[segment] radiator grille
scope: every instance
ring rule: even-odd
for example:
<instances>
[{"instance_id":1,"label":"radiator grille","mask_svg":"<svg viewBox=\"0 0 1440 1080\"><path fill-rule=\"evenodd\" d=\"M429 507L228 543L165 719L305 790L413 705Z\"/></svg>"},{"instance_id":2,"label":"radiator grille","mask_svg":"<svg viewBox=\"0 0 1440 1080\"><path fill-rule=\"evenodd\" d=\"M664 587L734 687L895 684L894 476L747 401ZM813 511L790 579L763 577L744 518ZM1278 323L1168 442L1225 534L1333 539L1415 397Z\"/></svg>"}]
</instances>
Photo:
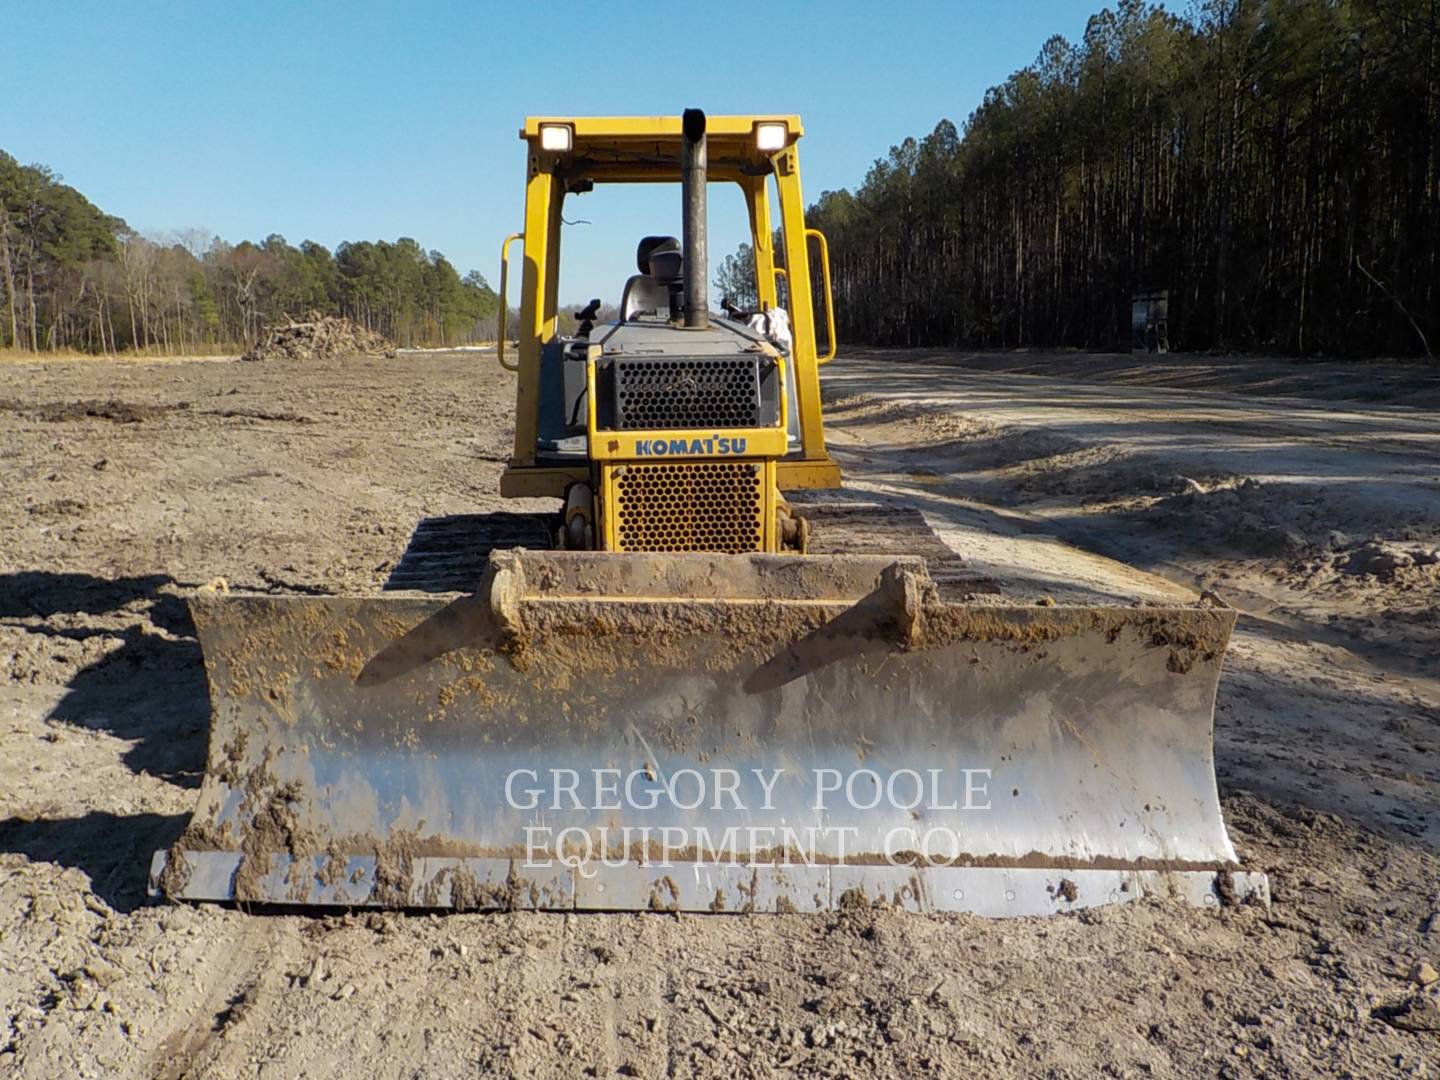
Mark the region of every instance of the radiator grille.
<instances>
[{"instance_id":1,"label":"radiator grille","mask_svg":"<svg viewBox=\"0 0 1440 1080\"><path fill-rule=\"evenodd\" d=\"M760 394L757 360L750 356L679 359L618 359L615 363L615 415L617 430L641 430L746 427L760 426Z\"/></svg>"},{"instance_id":2,"label":"radiator grille","mask_svg":"<svg viewBox=\"0 0 1440 1080\"><path fill-rule=\"evenodd\" d=\"M764 550L764 466L751 462L630 465L615 477L618 550L636 552L706 552L739 553Z\"/></svg>"}]
</instances>

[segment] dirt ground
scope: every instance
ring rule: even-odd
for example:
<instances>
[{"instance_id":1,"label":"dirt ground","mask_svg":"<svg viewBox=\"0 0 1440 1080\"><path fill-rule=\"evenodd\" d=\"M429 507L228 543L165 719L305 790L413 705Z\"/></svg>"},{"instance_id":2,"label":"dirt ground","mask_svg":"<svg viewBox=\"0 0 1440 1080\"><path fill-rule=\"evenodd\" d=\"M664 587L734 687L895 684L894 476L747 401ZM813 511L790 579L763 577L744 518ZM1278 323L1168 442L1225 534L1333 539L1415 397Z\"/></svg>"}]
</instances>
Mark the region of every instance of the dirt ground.
<instances>
[{"instance_id":1,"label":"dirt ground","mask_svg":"<svg viewBox=\"0 0 1440 1080\"><path fill-rule=\"evenodd\" d=\"M291 914L145 902L149 855L184 828L205 760L208 695L183 596L220 576L238 590L343 592L378 588L421 518L491 509L508 444L513 384L488 355L469 352L304 363L219 361L0 365L0 925L0 1072L24 1077L439 1076L1433 1076L1440 1071L1440 1010L1426 961L1440 965L1440 441L1433 374L1403 366L1320 367L1253 360L858 352L824 369L835 453L853 486L920 506L942 535L982 569L1024 544L1054 576L1145 572L1218 595L1246 612L1227 660L1217 715L1217 761L1229 827L1247 864L1270 873L1274 906L1200 911L1158 901L1037 921L921 916L866 910L828 916Z\"/></svg>"}]
</instances>

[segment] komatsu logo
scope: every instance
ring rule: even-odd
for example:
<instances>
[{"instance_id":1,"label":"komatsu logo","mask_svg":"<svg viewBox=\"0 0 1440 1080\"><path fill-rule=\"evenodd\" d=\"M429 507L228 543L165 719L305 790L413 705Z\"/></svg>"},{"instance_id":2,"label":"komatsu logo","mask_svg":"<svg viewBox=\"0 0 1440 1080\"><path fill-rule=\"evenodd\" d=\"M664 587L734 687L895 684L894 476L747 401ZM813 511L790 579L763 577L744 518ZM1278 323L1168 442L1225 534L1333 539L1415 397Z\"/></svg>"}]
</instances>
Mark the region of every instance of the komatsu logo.
<instances>
[{"instance_id":1,"label":"komatsu logo","mask_svg":"<svg viewBox=\"0 0 1440 1080\"><path fill-rule=\"evenodd\" d=\"M724 437L717 434L707 438L645 439L637 440L635 444L636 456L652 456L735 455L745 453L748 439L741 437Z\"/></svg>"}]
</instances>

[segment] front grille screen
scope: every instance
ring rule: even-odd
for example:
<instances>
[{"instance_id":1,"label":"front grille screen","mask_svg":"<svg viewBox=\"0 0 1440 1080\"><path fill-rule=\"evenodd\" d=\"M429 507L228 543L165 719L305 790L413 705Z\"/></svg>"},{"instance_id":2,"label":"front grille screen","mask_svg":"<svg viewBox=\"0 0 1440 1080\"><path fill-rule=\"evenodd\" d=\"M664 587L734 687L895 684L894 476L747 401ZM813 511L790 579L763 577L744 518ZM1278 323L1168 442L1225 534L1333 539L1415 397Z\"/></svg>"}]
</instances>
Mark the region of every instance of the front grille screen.
<instances>
[{"instance_id":1,"label":"front grille screen","mask_svg":"<svg viewBox=\"0 0 1440 1080\"><path fill-rule=\"evenodd\" d=\"M757 360L751 356L661 359L617 359L614 364L615 419L617 430L637 430L754 427L760 426L760 385Z\"/></svg>"},{"instance_id":2,"label":"front grille screen","mask_svg":"<svg viewBox=\"0 0 1440 1080\"><path fill-rule=\"evenodd\" d=\"M764 512L763 465L744 462L629 465L615 478L618 550L634 552L707 552L740 553L764 550Z\"/></svg>"}]
</instances>

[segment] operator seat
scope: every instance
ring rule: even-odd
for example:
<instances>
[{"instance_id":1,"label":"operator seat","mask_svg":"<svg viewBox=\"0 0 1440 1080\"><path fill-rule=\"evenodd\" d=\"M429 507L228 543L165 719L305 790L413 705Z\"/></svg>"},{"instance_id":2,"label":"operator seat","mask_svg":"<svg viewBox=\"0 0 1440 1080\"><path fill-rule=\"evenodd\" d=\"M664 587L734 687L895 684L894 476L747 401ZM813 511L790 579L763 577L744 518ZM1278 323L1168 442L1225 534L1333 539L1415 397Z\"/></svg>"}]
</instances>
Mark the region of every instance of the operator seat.
<instances>
[{"instance_id":1,"label":"operator seat","mask_svg":"<svg viewBox=\"0 0 1440 1080\"><path fill-rule=\"evenodd\" d=\"M637 247L637 266L640 272L627 280L621 299L621 322L627 322L642 316L667 318L678 308L683 272L683 258L678 239L672 236L646 236Z\"/></svg>"}]
</instances>

